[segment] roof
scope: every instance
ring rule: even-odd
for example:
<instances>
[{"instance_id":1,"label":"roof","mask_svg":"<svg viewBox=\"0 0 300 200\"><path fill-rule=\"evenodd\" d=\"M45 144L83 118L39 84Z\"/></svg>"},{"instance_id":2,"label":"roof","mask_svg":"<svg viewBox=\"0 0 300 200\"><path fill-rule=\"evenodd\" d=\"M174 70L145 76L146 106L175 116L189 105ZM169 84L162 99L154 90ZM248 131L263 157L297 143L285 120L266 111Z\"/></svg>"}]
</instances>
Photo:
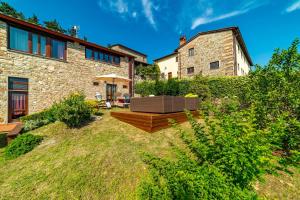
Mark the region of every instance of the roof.
<instances>
[{"instance_id":1,"label":"roof","mask_svg":"<svg viewBox=\"0 0 300 200\"><path fill-rule=\"evenodd\" d=\"M143 56L146 57L147 57L147 55L138 51L133 49L121 44L115 44L110 46L113 47L118 46L131 51L138 54Z\"/></svg>"},{"instance_id":2,"label":"roof","mask_svg":"<svg viewBox=\"0 0 300 200\"><path fill-rule=\"evenodd\" d=\"M233 31L238 41L241 46L246 57L250 65L253 66L253 63L250 55L248 51L245 43L241 33L239 27L228 27L220 29L219 29L207 31L205 32L200 32L191 38L184 44L178 47L175 51L179 51L178 50L186 45L198 37L202 35L206 35L209 34L222 32L227 31Z\"/></svg>"},{"instance_id":3,"label":"roof","mask_svg":"<svg viewBox=\"0 0 300 200\"><path fill-rule=\"evenodd\" d=\"M54 36L58 38L66 40L72 42L76 42L87 47L98 49L103 51L111 53L117 55L121 56L125 56L129 57L134 58L134 56L107 48L94 43L88 42L84 40L74 37L55 31L45 28L41 26L30 23L23 20L17 19L13 17L5 15L1 13L0 14L0 20L2 20L10 24L20 26L26 29L38 31L42 33Z\"/></svg>"},{"instance_id":4,"label":"roof","mask_svg":"<svg viewBox=\"0 0 300 200\"><path fill-rule=\"evenodd\" d=\"M166 55L160 58L154 60L154 62L156 62L164 59L170 57L174 55L177 55L179 53L177 52L173 52L173 53Z\"/></svg>"}]
</instances>

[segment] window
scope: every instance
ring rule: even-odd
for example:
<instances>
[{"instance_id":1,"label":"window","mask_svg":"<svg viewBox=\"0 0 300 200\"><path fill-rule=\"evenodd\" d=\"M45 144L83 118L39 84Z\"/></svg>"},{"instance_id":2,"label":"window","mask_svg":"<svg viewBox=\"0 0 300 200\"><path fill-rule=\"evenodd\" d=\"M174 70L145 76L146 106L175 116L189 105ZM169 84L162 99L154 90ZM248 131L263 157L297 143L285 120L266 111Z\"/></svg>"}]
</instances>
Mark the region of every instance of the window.
<instances>
[{"instance_id":1,"label":"window","mask_svg":"<svg viewBox=\"0 0 300 200\"><path fill-rule=\"evenodd\" d=\"M46 37L41 36L40 39L40 49L41 47L40 52L42 56L46 56Z\"/></svg>"},{"instance_id":2,"label":"window","mask_svg":"<svg viewBox=\"0 0 300 200\"><path fill-rule=\"evenodd\" d=\"M123 85L123 89L127 89L129 87L127 85Z\"/></svg>"},{"instance_id":3,"label":"window","mask_svg":"<svg viewBox=\"0 0 300 200\"><path fill-rule=\"evenodd\" d=\"M27 52L29 51L29 47L28 43L29 39L29 34L28 32L14 27L10 27L10 45L9 45L11 49Z\"/></svg>"},{"instance_id":4,"label":"window","mask_svg":"<svg viewBox=\"0 0 300 200\"><path fill-rule=\"evenodd\" d=\"M86 58L89 59L93 59L92 53L93 54L92 50L86 48Z\"/></svg>"},{"instance_id":5,"label":"window","mask_svg":"<svg viewBox=\"0 0 300 200\"><path fill-rule=\"evenodd\" d=\"M65 43L54 39L52 39L52 43L50 44L52 44L51 53L51 57L54 58L60 59L64 59L65 49Z\"/></svg>"},{"instance_id":6,"label":"window","mask_svg":"<svg viewBox=\"0 0 300 200\"><path fill-rule=\"evenodd\" d=\"M99 82L93 82L94 87L95 86L99 86Z\"/></svg>"},{"instance_id":7,"label":"window","mask_svg":"<svg viewBox=\"0 0 300 200\"><path fill-rule=\"evenodd\" d=\"M187 74L193 74L194 72L194 67L191 67L187 68Z\"/></svg>"},{"instance_id":8,"label":"window","mask_svg":"<svg viewBox=\"0 0 300 200\"><path fill-rule=\"evenodd\" d=\"M189 51L189 57L194 56L194 48L190 48Z\"/></svg>"},{"instance_id":9,"label":"window","mask_svg":"<svg viewBox=\"0 0 300 200\"><path fill-rule=\"evenodd\" d=\"M120 64L120 57L116 56L114 58L114 63L116 64Z\"/></svg>"},{"instance_id":10,"label":"window","mask_svg":"<svg viewBox=\"0 0 300 200\"><path fill-rule=\"evenodd\" d=\"M176 62L178 62L178 55L176 58Z\"/></svg>"},{"instance_id":11,"label":"window","mask_svg":"<svg viewBox=\"0 0 300 200\"><path fill-rule=\"evenodd\" d=\"M99 52L94 51L94 60L98 61L99 59Z\"/></svg>"},{"instance_id":12,"label":"window","mask_svg":"<svg viewBox=\"0 0 300 200\"><path fill-rule=\"evenodd\" d=\"M169 72L168 75L168 79L172 79L172 72Z\"/></svg>"},{"instance_id":13,"label":"window","mask_svg":"<svg viewBox=\"0 0 300 200\"><path fill-rule=\"evenodd\" d=\"M38 35L36 34L32 34L32 53L35 54L39 54L38 49Z\"/></svg>"},{"instance_id":14,"label":"window","mask_svg":"<svg viewBox=\"0 0 300 200\"><path fill-rule=\"evenodd\" d=\"M210 65L210 69L212 69L210 70L219 69L219 61L215 61L217 62L211 62Z\"/></svg>"},{"instance_id":15,"label":"window","mask_svg":"<svg viewBox=\"0 0 300 200\"><path fill-rule=\"evenodd\" d=\"M51 38L46 38L46 37L36 33L32 33L12 26L9 26L9 45L8 45L10 49L16 50L29 53L31 54L54 58L59 59L65 59L66 45L66 43L62 41ZM47 44L49 47L49 52L47 52ZM49 44L47 43L47 39L49 40Z\"/></svg>"},{"instance_id":16,"label":"window","mask_svg":"<svg viewBox=\"0 0 300 200\"><path fill-rule=\"evenodd\" d=\"M161 73L161 78L164 79L165 78L165 74L163 73Z\"/></svg>"},{"instance_id":17,"label":"window","mask_svg":"<svg viewBox=\"0 0 300 200\"><path fill-rule=\"evenodd\" d=\"M93 50L88 48L86 48L86 58L89 59L93 60L98 61L104 62L111 63L118 65L120 65L121 59L119 56L109 55L111 54L106 54L100 51Z\"/></svg>"},{"instance_id":18,"label":"window","mask_svg":"<svg viewBox=\"0 0 300 200\"><path fill-rule=\"evenodd\" d=\"M8 83L9 81L8 86L9 90L27 91L28 89L28 79L24 78L10 77L9 78Z\"/></svg>"}]
</instances>

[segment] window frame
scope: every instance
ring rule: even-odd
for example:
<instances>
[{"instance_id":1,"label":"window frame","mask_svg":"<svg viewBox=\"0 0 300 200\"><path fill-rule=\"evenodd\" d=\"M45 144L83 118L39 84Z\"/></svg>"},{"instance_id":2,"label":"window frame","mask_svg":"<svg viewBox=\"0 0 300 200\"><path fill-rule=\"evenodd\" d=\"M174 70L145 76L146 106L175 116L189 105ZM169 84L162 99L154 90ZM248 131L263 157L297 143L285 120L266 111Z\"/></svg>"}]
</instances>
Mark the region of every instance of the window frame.
<instances>
[{"instance_id":1,"label":"window frame","mask_svg":"<svg viewBox=\"0 0 300 200\"><path fill-rule=\"evenodd\" d=\"M39 33L16 25L7 24L7 47L8 49L13 51L27 54L40 57L43 58L54 59L52 60L66 61L67 57L67 42L58 38ZM28 32L28 51L24 51L17 49L11 47L11 35L10 37L11 32L11 28L13 28ZM52 51L52 40L56 40L63 43L64 45L64 52L63 59L57 58L52 57L51 53ZM33 53L33 35L37 35L38 41L37 48L37 54ZM42 50L41 39L42 37L46 39L45 51L45 55L42 54Z\"/></svg>"},{"instance_id":2,"label":"window frame","mask_svg":"<svg viewBox=\"0 0 300 200\"><path fill-rule=\"evenodd\" d=\"M194 74L195 72L195 67L188 67L187 70L187 74L190 75ZM191 73L189 70L189 69L193 69Z\"/></svg>"},{"instance_id":3,"label":"window frame","mask_svg":"<svg viewBox=\"0 0 300 200\"><path fill-rule=\"evenodd\" d=\"M210 62L209 66L210 70L216 70L220 69L220 61L213 61L215 62ZM216 68L217 67L212 67L212 64L216 64L214 63L218 63L218 67Z\"/></svg>"},{"instance_id":4,"label":"window frame","mask_svg":"<svg viewBox=\"0 0 300 200\"><path fill-rule=\"evenodd\" d=\"M195 48L193 47L191 48L189 48L188 53L188 55L189 57L193 57L195 54Z\"/></svg>"},{"instance_id":5,"label":"window frame","mask_svg":"<svg viewBox=\"0 0 300 200\"><path fill-rule=\"evenodd\" d=\"M112 54L99 50L87 47L85 47L85 57L87 60L91 60L96 62L100 62L102 63L114 65L119 67L121 64L121 56L120 56L113 54ZM89 50L93 53L92 54L91 58L88 58L87 55L87 50ZM98 59L95 59L95 52L98 56ZM116 62L116 57L117 59L120 62Z\"/></svg>"}]
</instances>

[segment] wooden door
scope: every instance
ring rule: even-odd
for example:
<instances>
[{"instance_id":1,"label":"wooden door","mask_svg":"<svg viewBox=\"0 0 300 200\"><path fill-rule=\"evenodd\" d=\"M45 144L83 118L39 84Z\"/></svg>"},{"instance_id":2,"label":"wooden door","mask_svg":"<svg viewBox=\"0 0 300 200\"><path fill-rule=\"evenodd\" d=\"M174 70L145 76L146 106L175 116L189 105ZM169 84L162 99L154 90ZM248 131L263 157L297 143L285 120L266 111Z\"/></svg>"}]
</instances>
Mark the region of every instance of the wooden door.
<instances>
[{"instance_id":1,"label":"wooden door","mask_svg":"<svg viewBox=\"0 0 300 200\"><path fill-rule=\"evenodd\" d=\"M112 84L106 84L106 99L107 101L111 101L111 102L115 100L116 100L116 85Z\"/></svg>"},{"instance_id":2,"label":"wooden door","mask_svg":"<svg viewBox=\"0 0 300 200\"><path fill-rule=\"evenodd\" d=\"M11 122L18 120L19 118L23 116L28 115L28 79L11 77L9 78L8 107L8 121Z\"/></svg>"}]
</instances>

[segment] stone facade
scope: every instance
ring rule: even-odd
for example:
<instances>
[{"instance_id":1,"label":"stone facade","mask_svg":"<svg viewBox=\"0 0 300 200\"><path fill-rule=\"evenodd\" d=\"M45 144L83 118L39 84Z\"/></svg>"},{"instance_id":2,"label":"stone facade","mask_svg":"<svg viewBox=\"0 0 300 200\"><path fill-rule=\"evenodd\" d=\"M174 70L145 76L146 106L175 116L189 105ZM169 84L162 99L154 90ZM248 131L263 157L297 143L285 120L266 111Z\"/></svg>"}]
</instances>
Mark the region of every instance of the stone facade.
<instances>
[{"instance_id":1,"label":"stone facade","mask_svg":"<svg viewBox=\"0 0 300 200\"><path fill-rule=\"evenodd\" d=\"M145 55L143 55L135 51L131 50L131 49L121 45L113 45L112 48L114 50L124 53L131 55L135 57L135 60L136 62L147 63L147 56Z\"/></svg>"},{"instance_id":2,"label":"stone facade","mask_svg":"<svg viewBox=\"0 0 300 200\"><path fill-rule=\"evenodd\" d=\"M29 82L29 101L28 105L29 113L32 113L40 111L50 106L55 102L75 91L83 91L88 99L94 99L96 92L100 92L105 99L106 95L106 83L97 81L100 84L96 86L93 84L96 76L114 73L125 77L129 77L129 67L130 65L127 58L122 57L120 66L116 66L109 64L85 59L85 47L76 43L67 42L67 57L66 61L60 61L56 60L13 51L7 48L7 23L0 21L0 123L7 123L8 117L8 77L28 78ZM129 94L129 87L122 88L127 83L117 83L117 92L124 94L125 93Z\"/></svg>"},{"instance_id":3,"label":"stone facade","mask_svg":"<svg viewBox=\"0 0 300 200\"><path fill-rule=\"evenodd\" d=\"M235 75L234 70L235 61L234 44L234 35L232 30L227 30L229 31L225 31L201 35L192 40L185 45L178 49L179 59L179 69L181 77L182 78L193 76L197 74L201 74L205 76L231 76ZM215 62L219 60L219 69L210 69L210 63ZM194 67L194 73L187 74L187 68ZM191 49L194 48L194 56L189 56L189 49Z\"/></svg>"}]
</instances>

